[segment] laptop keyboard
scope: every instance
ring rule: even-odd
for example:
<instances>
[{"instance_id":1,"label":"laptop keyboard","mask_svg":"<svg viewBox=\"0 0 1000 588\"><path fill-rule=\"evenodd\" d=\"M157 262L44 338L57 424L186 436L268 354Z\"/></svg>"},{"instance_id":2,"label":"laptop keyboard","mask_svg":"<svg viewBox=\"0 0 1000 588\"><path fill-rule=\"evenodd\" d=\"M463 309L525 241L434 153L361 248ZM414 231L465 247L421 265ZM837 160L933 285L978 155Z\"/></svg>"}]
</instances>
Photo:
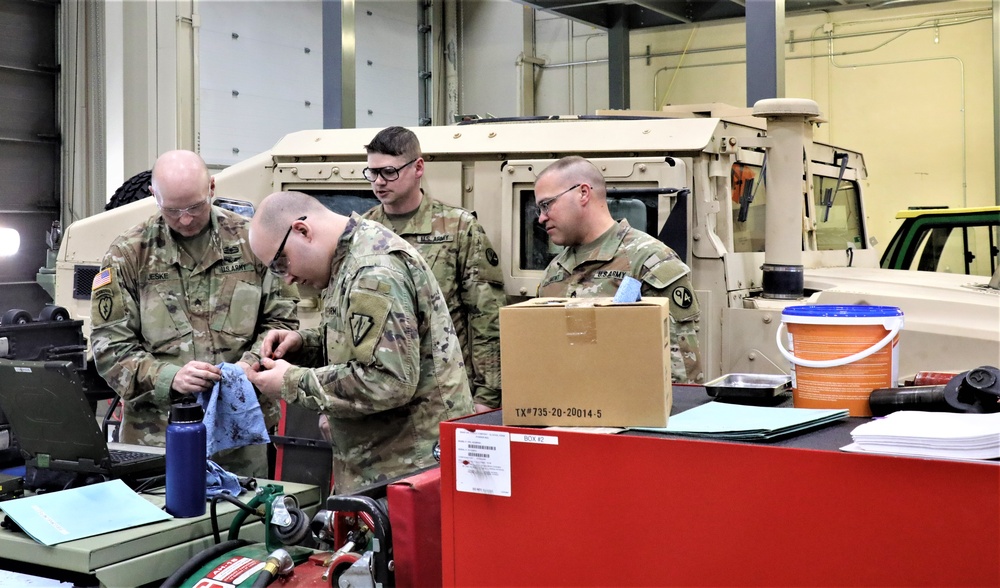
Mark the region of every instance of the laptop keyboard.
<instances>
[{"instance_id":1,"label":"laptop keyboard","mask_svg":"<svg viewBox=\"0 0 1000 588\"><path fill-rule=\"evenodd\" d=\"M111 460L113 464L126 463L142 459L149 458L150 454L146 452L125 450L115 449L110 449L109 451Z\"/></svg>"}]
</instances>

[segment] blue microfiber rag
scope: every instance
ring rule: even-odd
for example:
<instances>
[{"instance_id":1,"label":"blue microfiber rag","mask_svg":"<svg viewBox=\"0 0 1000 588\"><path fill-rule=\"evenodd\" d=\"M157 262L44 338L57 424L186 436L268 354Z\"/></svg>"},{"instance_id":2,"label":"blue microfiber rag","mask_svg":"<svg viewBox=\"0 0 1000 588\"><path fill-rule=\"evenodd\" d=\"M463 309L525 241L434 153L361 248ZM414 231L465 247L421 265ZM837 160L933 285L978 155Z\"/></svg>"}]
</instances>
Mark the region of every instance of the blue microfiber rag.
<instances>
[{"instance_id":1,"label":"blue microfiber rag","mask_svg":"<svg viewBox=\"0 0 1000 588\"><path fill-rule=\"evenodd\" d=\"M265 444L270 442L263 415L253 387L240 367L232 363L222 363L218 366L222 371L222 379L216 383L211 392L198 393L198 401L205 413L203 421L206 428L208 457L226 449L257 444Z\"/></svg>"},{"instance_id":2,"label":"blue microfiber rag","mask_svg":"<svg viewBox=\"0 0 1000 588\"><path fill-rule=\"evenodd\" d=\"M637 302L641 300L641 282L629 276L625 276L613 298L613 302L618 303L626 303Z\"/></svg>"},{"instance_id":3,"label":"blue microfiber rag","mask_svg":"<svg viewBox=\"0 0 1000 588\"><path fill-rule=\"evenodd\" d=\"M227 493L233 496L238 496L244 491L236 475L226 470L211 460L207 460L206 465L206 494L209 498L223 493Z\"/></svg>"}]
</instances>

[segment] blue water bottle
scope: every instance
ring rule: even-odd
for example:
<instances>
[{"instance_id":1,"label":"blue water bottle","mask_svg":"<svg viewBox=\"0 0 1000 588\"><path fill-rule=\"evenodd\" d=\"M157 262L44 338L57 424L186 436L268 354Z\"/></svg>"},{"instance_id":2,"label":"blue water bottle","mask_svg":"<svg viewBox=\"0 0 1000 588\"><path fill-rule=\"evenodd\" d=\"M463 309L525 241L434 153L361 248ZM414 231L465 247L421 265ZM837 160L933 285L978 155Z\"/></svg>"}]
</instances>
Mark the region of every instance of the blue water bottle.
<instances>
[{"instance_id":1,"label":"blue water bottle","mask_svg":"<svg viewBox=\"0 0 1000 588\"><path fill-rule=\"evenodd\" d=\"M203 410L197 402L172 404L169 422L166 433L166 511L173 516L183 518L205 515L206 510L206 445L207 441L206 428L202 421L204 416Z\"/></svg>"}]
</instances>

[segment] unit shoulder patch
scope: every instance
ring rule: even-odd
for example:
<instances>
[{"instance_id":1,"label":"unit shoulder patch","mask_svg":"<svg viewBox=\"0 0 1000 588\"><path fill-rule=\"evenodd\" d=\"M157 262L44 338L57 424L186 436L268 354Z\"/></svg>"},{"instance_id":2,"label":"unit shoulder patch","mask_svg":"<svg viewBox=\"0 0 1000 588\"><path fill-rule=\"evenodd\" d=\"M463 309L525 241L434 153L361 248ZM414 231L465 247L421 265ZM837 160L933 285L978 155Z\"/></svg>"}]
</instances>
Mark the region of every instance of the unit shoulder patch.
<instances>
[{"instance_id":1,"label":"unit shoulder patch","mask_svg":"<svg viewBox=\"0 0 1000 588\"><path fill-rule=\"evenodd\" d=\"M384 332L392 303L389 297L370 290L365 290L356 288L350 293L348 320L350 331L350 338L354 351L354 357L363 364L370 365L373 361Z\"/></svg>"},{"instance_id":2,"label":"unit shoulder patch","mask_svg":"<svg viewBox=\"0 0 1000 588\"><path fill-rule=\"evenodd\" d=\"M685 286L676 286L671 293L671 299L674 304L683 309L687 309L691 307L694 300L694 296L690 289Z\"/></svg>"}]
</instances>

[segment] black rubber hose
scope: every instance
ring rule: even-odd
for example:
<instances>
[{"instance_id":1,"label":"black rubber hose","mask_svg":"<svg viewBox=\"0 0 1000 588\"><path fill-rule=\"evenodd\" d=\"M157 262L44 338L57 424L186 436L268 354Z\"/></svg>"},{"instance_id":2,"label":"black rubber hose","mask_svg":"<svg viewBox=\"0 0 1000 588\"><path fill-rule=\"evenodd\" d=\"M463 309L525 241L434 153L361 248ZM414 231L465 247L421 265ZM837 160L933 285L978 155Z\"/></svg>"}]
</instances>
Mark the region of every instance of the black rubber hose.
<instances>
[{"instance_id":1,"label":"black rubber hose","mask_svg":"<svg viewBox=\"0 0 1000 588\"><path fill-rule=\"evenodd\" d=\"M265 567L258 575L253 584L251 588L265 588L270 585L276 576Z\"/></svg>"},{"instance_id":2,"label":"black rubber hose","mask_svg":"<svg viewBox=\"0 0 1000 588\"><path fill-rule=\"evenodd\" d=\"M216 544L221 543L221 536L218 524L217 511L217 505L220 500L225 500L237 506L237 507L251 515L258 515L257 511L227 493L223 492L212 497L210 504L210 517L212 524L213 537ZM236 535L233 539L238 539L238 530Z\"/></svg>"},{"instance_id":3,"label":"black rubber hose","mask_svg":"<svg viewBox=\"0 0 1000 588\"><path fill-rule=\"evenodd\" d=\"M243 539L236 539L213 545L203 550L186 562L172 574L161 584L161 588L178 588L183 580L187 579L192 573L204 565L209 561L226 552L251 543L250 541Z\"/></svg>"}]
</instances>

